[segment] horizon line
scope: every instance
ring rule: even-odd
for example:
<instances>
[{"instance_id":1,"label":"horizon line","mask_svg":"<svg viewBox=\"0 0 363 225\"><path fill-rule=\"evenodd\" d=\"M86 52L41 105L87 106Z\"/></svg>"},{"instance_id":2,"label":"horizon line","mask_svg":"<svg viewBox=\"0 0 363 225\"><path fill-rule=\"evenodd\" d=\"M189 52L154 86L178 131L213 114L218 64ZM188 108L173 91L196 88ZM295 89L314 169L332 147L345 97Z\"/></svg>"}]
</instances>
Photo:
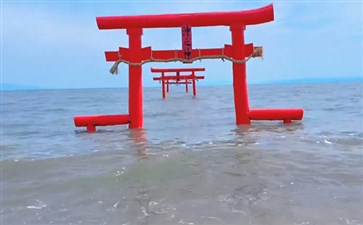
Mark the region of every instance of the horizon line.
<instances>
[{"instance_id":1,"label":"horizon line","mask_svg":"<svg viewBox=\"0 0 363 225\"><path fill-rule=\"evenodd\" d=\"M358 76L356 77L350 77L344 78L340 77L322 78L306 78L296 79L276 80L248 82L248 85L258 85L279 84L283 85L304 84L312 84L335 83L342 83L359 82L357 83L363 82L363 76ZM82 89L103 89L124 88L128 88L128 86L110 87L40 87L33 85L24 85L12 83L1 83L0 86L1 86L0 91L20 91L43 90L59 90ZM206 87L225 86L232 85L232 81L229 82L225 81L218 82L204 82L197 85L201 87ZM149 88L160 87L160 85L147 85L143 88ZM4 87L5 84L5 89Z\"/></svg>"}]
</instances>

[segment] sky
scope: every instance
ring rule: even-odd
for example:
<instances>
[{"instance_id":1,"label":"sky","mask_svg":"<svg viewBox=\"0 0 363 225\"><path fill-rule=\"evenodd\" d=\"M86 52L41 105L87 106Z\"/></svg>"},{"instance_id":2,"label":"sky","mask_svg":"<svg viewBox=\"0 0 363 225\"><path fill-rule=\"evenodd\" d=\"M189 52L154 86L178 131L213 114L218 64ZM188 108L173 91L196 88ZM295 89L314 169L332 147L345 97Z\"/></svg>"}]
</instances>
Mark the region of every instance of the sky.
<instances>
[{"instance_id":1,"label":"sky","mask_svg":"<svg viewBox=\"0 0 363 225\"><path fill-rule=\"evenodd\" d=\"M96 23L96 16L115 16L199 12L236 11L258 8L273 3L275 21L259 25L247 26L245 33L245 42L264 47L264 58L252 58L247 64L247 73L248 83L264 83L284 81L319 80L345 80L353 78L363 79L362 57L363 35L363 2L350 0L330 1L285 1L241 1L183 0L83 1L60 0L56 1L18 1L2 0L1 5L1 81L2 85L11 85L15 87L35 87L55 89L70 88L111 88L128 86L128 65L119 64L119 75L110 75L109 70L113 64L105 61L104 51L115 51L120 47L128 47L128 40L125 30L99 30ZM174 63L149 63L143 65L143 86L160 86L151 78L157 74L150 73L150 67L164 68L187 67L206 67L205 78L200 84L209 85L225 85L232 84L232 62L215 59L190 64ZM228 26L192 28L193 48L219 48L231 43L231 35ZM150 46L156 50L168 50L181 49L181 33L180 28L162 29L144 29L142 39L143 47Z\"/></svg>"}]
</instances>

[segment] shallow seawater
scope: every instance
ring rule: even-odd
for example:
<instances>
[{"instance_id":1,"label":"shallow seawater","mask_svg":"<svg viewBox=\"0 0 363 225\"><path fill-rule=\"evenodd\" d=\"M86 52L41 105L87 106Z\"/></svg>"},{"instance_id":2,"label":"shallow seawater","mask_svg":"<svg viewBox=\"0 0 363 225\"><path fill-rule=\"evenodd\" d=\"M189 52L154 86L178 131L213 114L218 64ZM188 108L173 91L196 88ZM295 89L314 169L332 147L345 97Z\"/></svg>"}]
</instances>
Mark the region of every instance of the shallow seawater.
<instances>
[{"instance_id":1,"label":"shallow seawater","mask_svg":"<svg viewBox=\"0 0 363 225\"><path fill-rule=\"evenodd\" d=\"M277 121L252 122L251 126L236 126L234 121L233 94L231 87L200 87L196 98L184 92L184 87L173 87L166 100L162 100L160 91L157 87L144 89L145 129L128 130L126 126L102 127L94 134L88 134L83 128L75 128L72 119L74 115L87 114L111 114L127 112L127 89L31 91L2 92L1 145L1 224L262 224L363 224L363 83L348 84L271 85L252 85L249 90L251 108L302 107L305 111L304 119L287 126Z\"/></svg>"}]
</instances>

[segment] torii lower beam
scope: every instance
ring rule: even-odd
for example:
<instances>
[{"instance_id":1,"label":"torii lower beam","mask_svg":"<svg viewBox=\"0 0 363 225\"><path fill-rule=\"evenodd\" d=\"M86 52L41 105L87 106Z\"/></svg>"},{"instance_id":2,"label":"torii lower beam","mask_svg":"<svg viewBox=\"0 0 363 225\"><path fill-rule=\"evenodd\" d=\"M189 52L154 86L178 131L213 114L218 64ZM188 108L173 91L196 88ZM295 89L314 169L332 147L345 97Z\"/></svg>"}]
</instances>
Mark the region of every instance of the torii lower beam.
<instances>
[{"instance_id":1,"label":"torii lower beam","mask_svg":"<svg viewBox=\"0 0 363 225\"><path fill-rule=\"evenodd\" d=\"M84 116L75 116L74 118L74 122L76 127L87 127L87 132L95 132L96 130L96 126L101 126L118 125L129 124L130 120L129 115L123 114L119 114L121 115L104 115Z\"/></svg>"}]
</instances>

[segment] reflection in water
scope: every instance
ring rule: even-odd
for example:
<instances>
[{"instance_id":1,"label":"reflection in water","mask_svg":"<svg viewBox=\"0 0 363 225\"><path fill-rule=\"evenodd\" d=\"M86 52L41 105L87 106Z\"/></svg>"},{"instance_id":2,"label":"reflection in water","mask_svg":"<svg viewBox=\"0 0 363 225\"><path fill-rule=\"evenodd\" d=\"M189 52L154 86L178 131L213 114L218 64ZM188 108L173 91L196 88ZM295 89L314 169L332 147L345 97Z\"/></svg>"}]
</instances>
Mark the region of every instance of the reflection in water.
<instances>
[{"instance_id":1,"label":"reflection in water","mask_svg":"<svg viewBox=\"0 0 363 225\"><path fill-rule=\"evenodd\" d=\"M290 131L300 131L304 129L304 127L303 123L294 120L292 124L283 124L281 121L281 124L275 124L277 123L272 121L270 125L265 122L258 122L253 121L252 123L254 124L250 125L238 125L237 128L232 130L237 135L244 135L252 133L261 132L267 132L280 133Z\"/></svg>"},{"instance_id":2,"label":"reflection in water","mask_svg":"<svg viewBox=\"0 0 363 225\"><path fill-rule=\"evenodd\" d=\"M230 131L232 138L231 142L234 142L236 146L239 146L249 148L254 148L260 146L271 148L279 144L276 140L285 142L285 144L291 141L296 141L296 139L304 135L304 126L300 123L295 123L287 125L282 124L280 125L272 124L267 126L266 123L255 123L252 125L241 125L237 126L237 128Z\"/></svg>"},{"instance_id":3,"label":"reflection in water","mask_svg":"<svg viewBox=\"0 0 363 225\"><path fill-rule=\"evenodd\" d=\"M138 158L140 160L148 158L148 154L147 150L148 144L146 130L144 129L130 129L129 132L129 137L132 141L136 150L136 154Z\"/></svg>"}]
</instances>

